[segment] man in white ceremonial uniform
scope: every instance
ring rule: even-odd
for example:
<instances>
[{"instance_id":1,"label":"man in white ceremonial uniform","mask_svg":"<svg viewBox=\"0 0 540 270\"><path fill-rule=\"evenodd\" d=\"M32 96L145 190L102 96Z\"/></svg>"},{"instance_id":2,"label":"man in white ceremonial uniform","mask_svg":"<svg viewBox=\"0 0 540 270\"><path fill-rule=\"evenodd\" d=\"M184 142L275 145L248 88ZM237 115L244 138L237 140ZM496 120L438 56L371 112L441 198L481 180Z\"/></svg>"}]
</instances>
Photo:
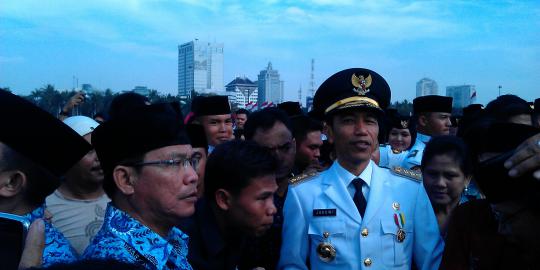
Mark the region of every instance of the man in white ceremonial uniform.
<instances>
[{"instance_id":1,"label":"man in white ceremonial uniform","mask_svg":"<svg viewBox=\"0 0 540 270\"><path fill-rule=\"evenodd\" d=\"M416 141L405 158L402 163L402 167L406 169L410 169L419 171L424 149L432 136L449 135L452 124L451 122L452 102L453 101L452 97L433 95L428 95L415 98L413 101L413 113L416 120L417 134Z\"/></svg>"},{"instance_id":2,"label":"man in white ceremonial uniform","mask_svg":"<svg viewBox=\"0 0 540 270\"><path fill-rule=\"evenodd\" d=\"M388 84L379 74L367 69L355 68L335 73L321 85L314 98L314 109L320 115L324 115L329 126L329 139L334 142L337 159L328 170L314 176L292 178L284 208L283 241L278 269L410 269L413 261L419 269L438 269L444 246L431 205L418 174L398 167L393 171L378 166L370 160L373 144L377 143L378 122L390 101L390 90Z\"/></svg>"}]
</instances>

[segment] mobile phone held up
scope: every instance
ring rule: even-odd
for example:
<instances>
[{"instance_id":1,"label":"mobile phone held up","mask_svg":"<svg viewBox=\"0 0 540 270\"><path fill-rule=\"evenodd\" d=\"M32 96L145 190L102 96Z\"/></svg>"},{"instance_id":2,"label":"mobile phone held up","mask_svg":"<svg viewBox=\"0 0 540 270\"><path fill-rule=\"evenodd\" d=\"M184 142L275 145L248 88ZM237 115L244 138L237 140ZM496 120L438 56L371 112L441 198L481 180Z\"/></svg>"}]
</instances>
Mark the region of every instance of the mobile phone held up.
<instances>
[{"instance_id":1,"label":"mobile phone held up","mask_svg":"<svg viewBox=\"0 0 540 270\"><path fill-rule=\"evenodd\" d=\"M27 219L21 216L0 212L0 264L2 265L1 269L17 269L19 264L24 246L26 236L30 223Z\"/></svg>"}]
</instances>

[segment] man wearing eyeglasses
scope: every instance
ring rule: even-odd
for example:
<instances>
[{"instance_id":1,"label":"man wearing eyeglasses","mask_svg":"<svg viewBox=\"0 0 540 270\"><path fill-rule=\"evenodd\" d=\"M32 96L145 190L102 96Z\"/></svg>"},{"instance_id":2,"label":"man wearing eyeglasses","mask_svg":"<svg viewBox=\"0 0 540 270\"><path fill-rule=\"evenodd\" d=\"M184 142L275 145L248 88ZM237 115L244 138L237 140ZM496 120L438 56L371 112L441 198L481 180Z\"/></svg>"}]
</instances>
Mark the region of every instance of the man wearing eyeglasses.
<instances>
[{"instance_id":1,"label":"man wearing eyeglasses","mask_svg":"<svg viewBox=\"0 0 540 270\"><path fill-rule=\"evenodd\" d=\"M244 128L244 133L246 140L251 140L271 151L278 161L278 169L276 173L276 180L278 185L278 189L274 196L274 202L277 209L272 226L266 235L261 239L255 242L253 250L256 254L252 258L259 256L253 264L258 266L262 266L266 269L275 269L281 244L281 230L283 219L282 211L287 189L289 179L292 175L296 152L296 145L292 133L292 127L289 118L286 113L276 108L267 108L251 114Z\"/></svg>"},{"instance_id":2,"label":"man wearing eyeglasses","mask_svg":"<svg viewBox=\"0 0 540 270\"><path fill-rule=\"evenodd\" d=\"M192 149L181 121L182 117L177 106L169 104L155 104L134 109L132 113L120 116L101 125L94 130L92 143L96 150L104 172L104 189L112 200L107 208L103 226L83 255L87 259L111 259L136 264L149 269L192 269L186 259L188 236L174 226L194 212L194 205L197 199L197 176L196 172L197 160L192 157Z\"/></svg>"}]
</instances>

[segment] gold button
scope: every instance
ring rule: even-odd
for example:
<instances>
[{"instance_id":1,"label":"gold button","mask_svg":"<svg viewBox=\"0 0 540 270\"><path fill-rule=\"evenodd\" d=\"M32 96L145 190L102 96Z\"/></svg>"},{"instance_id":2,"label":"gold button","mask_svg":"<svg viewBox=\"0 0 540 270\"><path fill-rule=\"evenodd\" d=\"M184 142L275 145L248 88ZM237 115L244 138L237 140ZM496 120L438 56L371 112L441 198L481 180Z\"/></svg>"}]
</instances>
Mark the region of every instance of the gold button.
<instances>
[{"instance_id":1,"label":"gold button","mask_svg":"<svg viewBox=\"0 0 540 270\"><path fill-rule=\"evenodd\" d=\"M368 230L369 229L366 228L362 229L361 234L363 237L367 237L368 235Z\"/></svg>"},{"instance_id":2,"label":"gold button","mask_svg":"<svg viewBox=\"0 0 540 270\"><path fill-rule=\"evenodd\" d=\"M371 266L372 264L372 260L370 258L366 258L364 261L364 265L367 267Z\"/></svg>"}]
</instances>

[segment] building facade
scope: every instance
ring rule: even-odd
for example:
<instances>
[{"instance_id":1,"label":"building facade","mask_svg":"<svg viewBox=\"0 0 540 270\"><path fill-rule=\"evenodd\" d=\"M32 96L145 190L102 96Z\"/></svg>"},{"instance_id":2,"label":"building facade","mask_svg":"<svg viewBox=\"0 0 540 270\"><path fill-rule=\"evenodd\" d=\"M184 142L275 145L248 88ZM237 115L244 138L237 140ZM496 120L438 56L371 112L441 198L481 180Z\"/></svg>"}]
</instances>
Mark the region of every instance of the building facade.
<instances>
[{"instance_id":1,"label":"building facade","mask_svg":"<svg viewBox=\"0 0 540 270\"><path fill-rule=\"evenodd\" d=\"M223 43L218 43L204 42L196 40L182 44L178 48L178 94L182 96L190 96L192 89L199 93L212 93L224 91L223 82Z\"/></svg>"},{"instance_id":2,"label":"building facade","mask_svg":"<svg viewBox=\"0 0 540 270\"><path fill-rule=\"evenodd\" d=\"M284 82L280 80L280 76L278 70L273 70L271 62L269 62L267 67L264 71L263 69L258 76L258 102L259 106L265 102L269 103L270 102L277 104L281 103L283 99Z\"/></svg>"},{"instance_id":3,"label":"building facade","mask_svg":"<svg viewBox=\"0 0 540 270\"><path fill-rule=\"evenodd\" d=\"M225 86L227 92L229 97L229 102L237 104L237 108L246 108L246 105L251 103L252 104L257 102L258 97L258 93L257 84L246 77L236 77L235 79Z\"/></svg>"},{"instance_id":4,"label":"building facade","mask_svg":"<svg viewBox=\"0 0 540 270\"><path fill-rule=\"evenodd\" d=\"M461 109L471 104L477 103L476 102L477 97L476 93L476 89L474 85L463 85L459 86L450 86L446 87L446 96L453 97L453 107L457 109Z\"/></svg>"},{"instance_id":5,"label":"building facade","mask_svg":"<svg viewBox=\"0 0 540 270\"><path fill-rule=\"evenodd\" d=\"M433 80L428 78L422 78L421 80L417 82L416 87L416 97L418 97L428 95L438 95L438 87L437 82Z\"/></svg>"}]
</instances>

